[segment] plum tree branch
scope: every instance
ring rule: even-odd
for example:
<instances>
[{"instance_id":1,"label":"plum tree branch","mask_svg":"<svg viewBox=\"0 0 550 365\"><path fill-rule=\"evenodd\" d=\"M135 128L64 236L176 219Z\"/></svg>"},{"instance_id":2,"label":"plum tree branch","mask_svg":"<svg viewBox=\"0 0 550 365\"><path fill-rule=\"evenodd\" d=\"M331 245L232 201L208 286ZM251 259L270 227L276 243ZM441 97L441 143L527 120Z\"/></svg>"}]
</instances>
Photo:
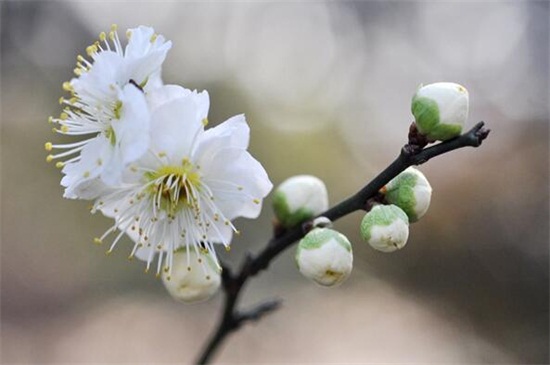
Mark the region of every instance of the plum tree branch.
<instances>
[{"instance_id":1,"label":"plum tree branch","mask_svg":"<svg viewBox=\"0 0 550 365\"><path fill-rule=\"evenodd\" d=\"M242 289L247 281L263 270L267 269L272 260L304 236L311 225L311 220L291 229L284 231L277 230L274 236L260 252L254 256L249 253L237 273L233 273L228 267L223 267L222 280L225 297L223 314L215 331L197 361L198 364L207 364L226 337L240 328L242 324L251 321L256 321L279 308L281 304L280 300L266 301L247 311L239 311L236 307ZM409 142L402 148L398 157L376 177L355 194L319 215L334 221L353 212L366 209L368 200L376 196L381 188L400 173L410 166L422 164L437 156L465 147L479 147L491 130L484 128L484 122L479 122L469 131L451 140L425 148L428 142L419 136L413 122L409 134Z\"/></svg>"}]
</instances>

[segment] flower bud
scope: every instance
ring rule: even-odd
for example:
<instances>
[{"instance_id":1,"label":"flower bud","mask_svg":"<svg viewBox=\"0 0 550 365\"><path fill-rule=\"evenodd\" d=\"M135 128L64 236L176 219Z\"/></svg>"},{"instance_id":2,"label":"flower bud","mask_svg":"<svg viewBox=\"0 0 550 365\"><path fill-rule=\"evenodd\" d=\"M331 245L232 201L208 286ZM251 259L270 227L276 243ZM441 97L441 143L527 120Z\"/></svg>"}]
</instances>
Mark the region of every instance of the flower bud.
<instances>
[{"instance_id":1,"label":"flower bud","mask_svg":"<svg viewBox=\"0 0 550 365\"><path fill-rule=\"evenodd\" d=\"M328 194L324 183L316 177L308 175L299 175L290 178L281 183L274 193L273 202L273 207L276 215L279 221L284 227L289 228L294 226L306 220L314 217L328 209Z\"/></svg>"},{"instance_id":2,"label":"flower bud","mask_svg":"<svg viewBox=\"0 0 550 365\"><path fill-rule=\"evenodd\" d=\"M394 205L377 205L372 208L364 217L361 223L361 237L375 249L384 252L392 252L404 247L407 241L409 232L408 225L408 217L402 209Z\"/></svg>"},{"instance_id":3,"label":"flower bud","mask_svg":"<svg viewBox=\"0 0 550 365\"><path fill-rule=\"evenodd\" d=\"M444 141L455 137L461 134L463 127L468 116L469 102L469 98L468 91L462 86L458 84L446 82L440 82L420 87L417 91L412 100L411 111L415 118L417 128L419 132L427 137L431 141L439 140Z\"/></svg>"},{"instance_id":4,"label":"flower bud","mask_svg":"<svg viewBox=\"0 0 550 365\"><path fill-rule=\"evenodd\" d=\"M423 173L413 167L409 167L388 183L382 191L385 193L385 199L388 203L396 205L406 213L410 222L416 222L426 213L430 205L432 190L431 186Z\"/></svg>"},{"instance_id":5,"label":"flower bud","mask_svg":"<svg viewBox=\"0 0 550 365\"><path fill-rule=\"evenodd\" d=\"M173 262L171 267L171 271L164 272L162 276L163 282L170 295L176 300L187 303L203 301L212 296L219 289L221 282L221 270L216 264L210 253L202 253L197 254L194 249L187 250L183 248L174 253Z\"/></svg>"},{"instance_id":6,"label":"flower bud","mask_svg":"<svg viewBox=\"0 0 550 365\"><path fill-rule=\"evenodd\" d=\"M305 236L299 243L296 252L296 262L301 273L308 278L323 286L333 286L341 283L348 277L352 269L353 257L351 244L347 238L339 232L326 228L315 228L309 232Z\"/></svg>"}]
</instances>

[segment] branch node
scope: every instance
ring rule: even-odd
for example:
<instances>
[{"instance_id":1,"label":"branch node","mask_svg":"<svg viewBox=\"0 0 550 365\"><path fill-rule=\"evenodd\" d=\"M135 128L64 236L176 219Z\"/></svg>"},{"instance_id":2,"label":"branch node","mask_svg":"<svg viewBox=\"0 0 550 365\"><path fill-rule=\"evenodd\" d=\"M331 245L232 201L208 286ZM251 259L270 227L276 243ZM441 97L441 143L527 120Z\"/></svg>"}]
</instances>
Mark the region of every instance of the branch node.
<instances>
[{"instance_id":1,"label":"branch node","mask_svg":"<svg viewBox=\"0 0 550 365\"><path fill-rule=\"evenodd\" d=\"M244 311L239 311L235 312L234 316L235 328L239 327L246 322L253 321L257 321L267 315L275 311L280 308L282 304L282 300L278 299L274 299L261 303L251 309Z\"/></svg>"}]
</instances>

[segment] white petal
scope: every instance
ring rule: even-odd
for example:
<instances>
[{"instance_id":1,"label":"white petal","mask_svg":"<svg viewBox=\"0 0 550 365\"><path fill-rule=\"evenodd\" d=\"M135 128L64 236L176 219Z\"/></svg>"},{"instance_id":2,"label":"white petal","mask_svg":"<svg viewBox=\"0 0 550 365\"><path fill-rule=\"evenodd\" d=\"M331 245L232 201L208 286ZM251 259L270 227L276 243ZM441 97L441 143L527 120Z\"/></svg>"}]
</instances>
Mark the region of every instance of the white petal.
<instances>
[{"instance_id":1,"label":"white petal","mask_svg":"<svg viewBox=\"0 0 550 365\"><path fill-rule=\"evenodd\" d=\"M154 110L164 104L173 101L174 99L187 97L192 91L188 89L182 87L178 85L172 85L164 85L151 91L146 93L147 101L150 109Z\"/></svg>"},{"instance_id":2,"label":"white petal","mask_svg":"<svg viewBox=\"0 0 550 365\"><path fill-rule=\"evenodd\" d=\"M104 100L105 96L116 96L116 91L112 89L112 85L122 85L128 82L128 77L124 65L124 59L117 53L110 51L105 51L97 54L92 67L88 72L84 72L79 78L73 80L72 85L76 93L80 96L92 95L96 99Z\"/></svg>"},{"instance_id":3,"label":"white petal","mask_svg":"<svg viewBox=\"0 0 550 365\"><path fill-rule=\"evenodd\" d=\"M245 150L234 148L220 149L213 157L209 164L204 166L202 171L205 182L213 192L215 199L215 203L222 211L227 219L233 219L239 216L250 218L256 218L259 214L261 210L261 201L269 192L273 186L268 177L266 172L261 164L256 160Z\"/></svg>"},{"instance_id":4,"label":"white petal","mask_svg":"<svg viewBox=\"0 0 550 365\"><path fill-rule=\"evenodd\" d=\"M167 53L171 47L171 41L166 42L163 36L157 36L153 42L154 30L150 27L141 26L137 28L129 29L131 36L128 44L125 49L125 54L126 66L131 72L130 78L134 79L139 85L146 81L149 82L148 78L152 75L159 77L158 72L166 57Z\"/></svg>"},{"instance_id":5,"label":"white petal","mask_svg":"<svg viewBox=\"0 0 550 365\"><path fill-rule=\"evenodd\" d=\"M141 157L146 152L149 147L150 114L144 94L138 88L131 84L127 84L119 95L119 99L122 103L121 114L121 119L112 121L112 126L115 133L117 146L120 150L122 161L125 164L135 161Z\"/></svg>"},{"instance_id":6,"label":"white petal","mask_svg":"<svg viewBox=\"0 0 550 365\"><path fill-rule=\"evenodd\" d=\"M180 164L182 158L189 157L194 141L204 130L202 122L196 117L197 113L197 104L189 97L177 98L163 104L152 112L151 135L152 146L154 151L158 153L163 153L173 158L175 163Z\"/></svg>"},{"instance_id":7,"label":"white petal","mask_svg":"<svg viewBox=\"0 0 550 365\"><path fill-rule=\"evenodd\" d=\"M216 152L221 148L236 148L244 150L248 148L250 130L243 114L233 117L213 128L208 129L201 137L196 151L194 154L195 158L199 165L208 165Z\"/></svg>"},{"instance_id":8,"label":"white petal","mask_svg":"<svg viewBox=\"0 0 550 365\"><path fill-rule=\"evenodd\" d=\"M100 192L87 191L86 197L78 195L78 185L89 180L94 179L104 171L106 163L112 159L113 150L109 141L103 134L99 134L98 136L90 140L81 151L80 156L80 160L76 162L67 164L62 171L65 175L61 181L61 185L67 188L64 196L68 198L72 198L89 199Z\"/></svg>"}]
</instances>

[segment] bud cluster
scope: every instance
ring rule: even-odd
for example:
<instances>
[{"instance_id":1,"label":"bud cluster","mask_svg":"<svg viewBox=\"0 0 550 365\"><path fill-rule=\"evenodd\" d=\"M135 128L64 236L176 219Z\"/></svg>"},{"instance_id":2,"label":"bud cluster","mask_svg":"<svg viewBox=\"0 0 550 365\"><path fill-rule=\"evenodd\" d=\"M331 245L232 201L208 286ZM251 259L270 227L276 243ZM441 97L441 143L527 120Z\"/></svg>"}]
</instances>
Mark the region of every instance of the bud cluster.
<instances>
[{"instance_id":1,"label":"bud cluster","mask_svg":"<svg viewBox=\"0 0 550 365\"><path fill-rule=\"evenodd\" d=\"M382 252L391 252L401 249L406 245L409 235L409 224L418 221L426 212L430 204L432 189L426 177L414 167L409 167L380 190L379 199L366 214L362 220L360 227L361 236L371 247ZM331 223L327 218L322 216L313 220L305 229L310 229L298 244L295 257L299 271L306 277L323 286L332 286L342 283L351 273L353 261L352 245L344 235L331 228ZM285 181L276 189L273 204L278 224L287 229L303 223L323 213L328 207L328 194L324 183L316 177L303 175L292 177Z\"/></svg>"}]
</instances>

